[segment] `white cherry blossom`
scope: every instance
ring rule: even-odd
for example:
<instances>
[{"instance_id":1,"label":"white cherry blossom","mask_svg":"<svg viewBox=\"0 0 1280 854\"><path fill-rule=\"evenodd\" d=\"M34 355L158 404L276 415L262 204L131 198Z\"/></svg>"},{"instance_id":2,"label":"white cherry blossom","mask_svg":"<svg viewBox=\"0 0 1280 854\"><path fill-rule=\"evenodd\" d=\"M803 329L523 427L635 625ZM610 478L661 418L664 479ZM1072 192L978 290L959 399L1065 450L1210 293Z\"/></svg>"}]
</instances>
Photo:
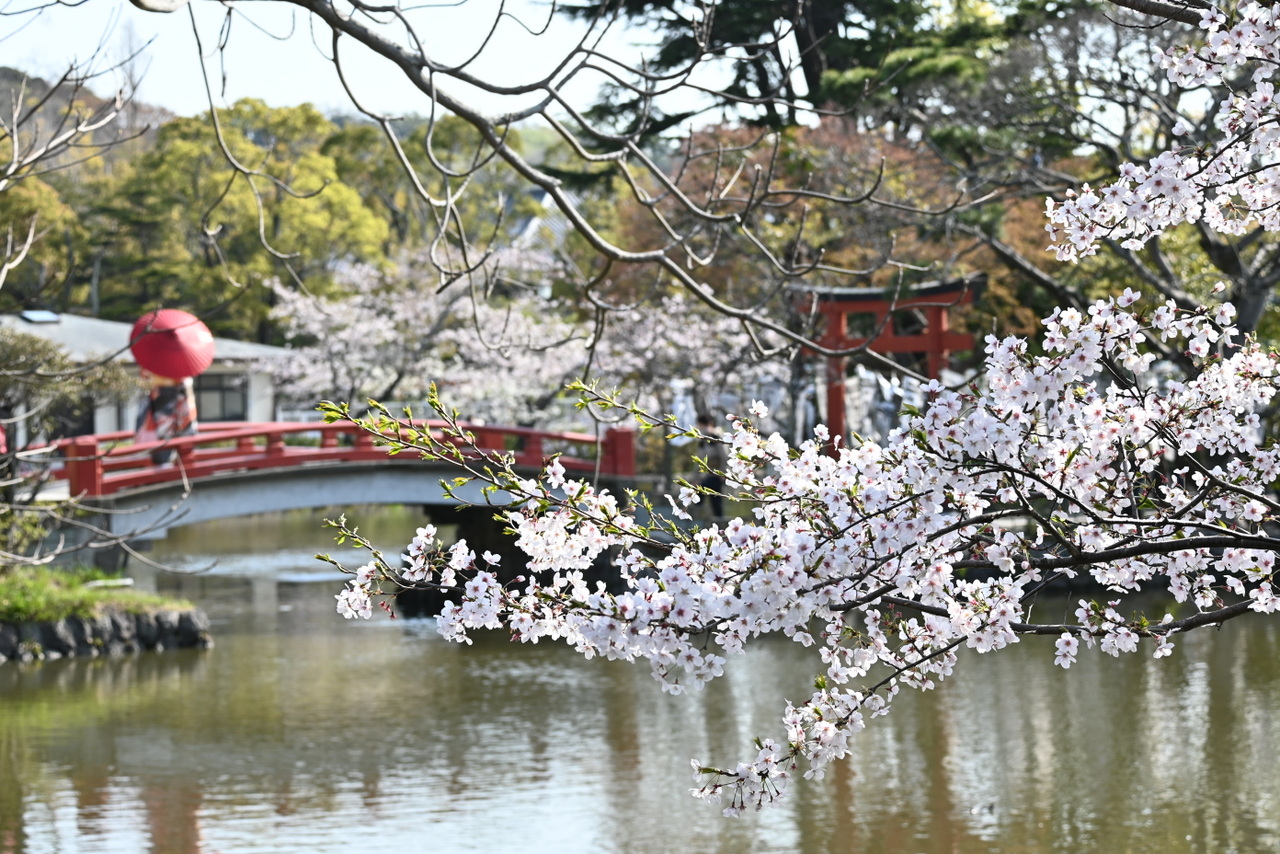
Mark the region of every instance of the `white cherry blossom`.
<instances>
[{"instance_id":1,"label":"white cherry blossom","mask_svg":"<svg viewBox=\"0 0 1280 854\"><path fill-rule=\"evenodd\" d=\"M1228 93L1216 107L1213 123L1222 137L1208 142L1189 138L1190 126L1180 119L1172 129L1180 145L1159 154L1146 165L1124 164L1117 181L1098 189L1085 185L1062 200L1049 200L1046 207L1051 248L1061 260L1074 260L1094 254L1103 238L1115 239L1128 249L1139 249L1145 241L1180 223L1202 221L1223 234L1238 235L1257 225L1274 232L1280 224L1280 177L1277 173L1280 118L1273 81L1280 59L1280 9L1270 4L1243 2L1230 19L1218 9L1206 10L1204 18L1205 41L1201 47L1174 46L1154 57L1174 84L1184 87L1227 87ZM1242 66L1253 72L1237 90Z\"/></svg>"},{"instance_id":2,"label":"white cherry blossom","mask_svg":"<svg viewBox=\"0 0 1280 854\"><path fill-rule=\"evenodd\" d=\"M1054 637L1052 662L1066 668L1088 653L1172 655L1174 635L1248 614L1280 611L1277 577L1280 453L1262 434L1260 414L1276 403L1280 358L1238 333L1230 304L1185 311L1170 302L1145 309L1137 293L1128 291L1082 310L1064 307L1045 319L1042 354L1019 338L986 338L984 373L964 390L927 385L928 402L880 442L833 443L824 429L797 447L758 428L767 409L754 406L729 423L725 487L741 515L707 527L686 524L701 489L692 487L666 500L622 499L551 464L542 480L528 479L496 457L469 472L516 499L503 512L527 565L513 578L478 563L465 542L445 548L422 530L407 550L407 569L390 565L374 550L376 574L362 568L337 599L344 616L366 615L380 583L407 580L441 589L450 597L436 621L442 636L463 643L477 630L504 629L518 642L562 641L585 656L645 662L665 691L693 691L735 667L759 638L776 634L802 645L813 658L813 692L781 704L780 731L759 739L737 762L695 764L695 795L734 815L780 802L794 777L821 778L829 764L847 755L859 732L890 711L902 689L930 690L955 672L961 648L994 655L1031 633ZM1200 219L1225 234L1280 226L1280 121L1272 78L1280 60L1280 8L1247 1L1232 15L1206 10L1203 46L1169 48L1156 59L1180 85L1235 85L1214 113L1221 141L1198 146L1185 123L1178 125L1180 147L1121 168L1118 181L1048 202L1049 235L1060 258L1083 258L1106 236L1133 248L1176 224ZM1102 601L1082 600L1064 622L1046 622L1034 604L1046 587L1062 579L1088 580L1106 592ZM370 431L403 431L402 450L445 455L446 449L382 413L365 422ZM1178 608L1155 622L1138 611L1134 596L1153 582L1166 586ZM1150 342L1178 348L1196 365L1180 379L1157 370ZM583 388L596 409L627 408L618 398ZM587 583L585 572L607 562L615 583ZM636 357L624 347L600 363Z\"/></svg>"},{"instance_id":3,"label":"white cherry blossom","mask_svg":"<svg viewBox=\"0 0 1280 854\"><path fill-rule=\"evenodd\" d=\"M551 463L540 482L493 465L490 483L516 497L504 517L527 561L524 573L506 582L463 541L445 549L423 528L409 546L403 578L445 590L450 598L437 620L443 636L466 643L473 631L503 628L519 641L560 640L586 656L646 662L664 690L682 694L724 674L760 636L778 634L812 650L816 690L782 710L783 736L742 761L719 767L700 764L698 794L733 815L779 801L794 773L818 778L872 719L888 712L901 689L929 690L954 673L959 647L995 654L1028 633L1055 635L1053 662L1067 668L1087 649L1120 656L1146 648L1159 658L1172 653L1171 635L1253 611L1280 609L1273 572L1280 539L1268 533L1280 506L1268 487L1280 473L1280 454L1262 440L1257 413L1275 400L1280 361L1251 341L1231 345L1233 311L1217 305L1191 314L1167 304L1141 314L1131 292L1079 311L1062 308L1046 319L1044 355L1033 355L1024 340L988 338L982 382L959 392L931 384L929 405L883 441L831 448L824 431L794 449L778 435L763 435L746 419L730 420L725 490L747 511L721 525L681 527L699 488L689 487L648 523L637 522L636 507ZM1030 606L1048 583L1085 575L1110 593L1107 602L1083 601L1066 624L1034 623ZM1195 376L1174 381L1152 373L1147 338L1210 347ZM1161 578L1183 609L1181 618L1149 622L1125 598ZM344 612L363 613L364 570L338 600ZM610 561L617 584L587 583L585 571ZM407 436L404 449L433 453L430 437ZM592 405L607 409L619 402L597 393ZM385 415L366 424L372 430L393 427ZM395 580L400 569L386 565L382 577Z\"/></svg>"}]
</instances>

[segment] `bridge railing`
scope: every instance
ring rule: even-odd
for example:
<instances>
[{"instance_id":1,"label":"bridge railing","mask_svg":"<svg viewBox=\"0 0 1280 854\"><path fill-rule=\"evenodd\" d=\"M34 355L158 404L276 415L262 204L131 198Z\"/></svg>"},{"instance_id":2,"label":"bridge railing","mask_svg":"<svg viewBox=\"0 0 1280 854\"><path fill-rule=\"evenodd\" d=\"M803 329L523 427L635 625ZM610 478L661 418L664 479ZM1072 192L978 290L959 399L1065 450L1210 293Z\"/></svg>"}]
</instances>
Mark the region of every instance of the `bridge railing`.
<instances>
[{"instance_id":1,"label":"bridge railing","mask_svg":"<svg viewBox=\"0 0 1280 854\"><path fill-rule=\"evenodd\" d=\"M276 422L258 423L226 422L200 425L199 434L155 442L132 443L133 433L123 432L75 437L58 442L65 464L51 476L68 481L70 495L90 497L110 495L123 490L235 472L342 463L403 462L413 458L409 453L391 457L371 434L352 423ZM609 429L601 440L589 434L486 425L462 425L476 436L476 446L483 451L512 451L517 467L540 468L548 457L557 452L566 470L629 479L635 475L634 434L628 430ZM155 465L151 453L169 450L173 463ZM427 426L443 438L444 422L420 422L418 427Z\"/></svg>"}]
</instances>

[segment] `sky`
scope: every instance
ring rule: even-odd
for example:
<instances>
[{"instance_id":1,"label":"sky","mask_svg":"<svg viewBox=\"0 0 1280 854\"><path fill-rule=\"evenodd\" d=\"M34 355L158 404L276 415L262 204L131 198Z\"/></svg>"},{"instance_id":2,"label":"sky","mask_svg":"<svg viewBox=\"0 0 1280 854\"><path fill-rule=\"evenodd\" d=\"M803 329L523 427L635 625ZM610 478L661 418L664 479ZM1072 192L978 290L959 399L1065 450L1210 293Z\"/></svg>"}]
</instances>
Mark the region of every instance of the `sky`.
<instances>
[{"instance_id":1,"label":"sky","mask_svg":"<svg viewBox=\"0 0 1280 854\"><path fill-rule=\"evenodd\" d=\"M0 65L9 65L47 79L61 74L72 59L84 61L100 52L99 66L107 66L130 54L130 46L145 46L137 66L144 71L138 99L189 116L208 109L192 16L186 9L167 14L141 11L124 0L87 0L78 6L52 6L35 15L13 14L24 7L11 0L0 5ZM231 21L225 67L215 52L227 7L211 0L193 0L194 23L202 43L216 100L220 105L251 96L277 107L310 102L328 114L353 112L332 64L322 57L317 41L329 50L328 37L314 39L304 13L282 3L260 2L241 3ZM547 70L573 44L580 25L557 18L546 35L534 39L512 20L503 20L477 67L503 84L527 78L531 71ZM453 62L479 48L498 7L498 0L473 0L462 5L452 2L421 12L430 16L420 28L428 49ZM348 41L354 51L347 60L354 90L370 108L394 115L428 112L428 100L405 81L402 72ZM546 20L549 6L537 0L514 0L506 6L537 27ZM473 92L458 92L493 113L515 105ZM641 36L610 33L610 49L637 53L628 44ZM119 84L119 77L92 86L100 94L106 94ZM588 101L593 86L579 93Z\"/></svg>"}]
</instances>

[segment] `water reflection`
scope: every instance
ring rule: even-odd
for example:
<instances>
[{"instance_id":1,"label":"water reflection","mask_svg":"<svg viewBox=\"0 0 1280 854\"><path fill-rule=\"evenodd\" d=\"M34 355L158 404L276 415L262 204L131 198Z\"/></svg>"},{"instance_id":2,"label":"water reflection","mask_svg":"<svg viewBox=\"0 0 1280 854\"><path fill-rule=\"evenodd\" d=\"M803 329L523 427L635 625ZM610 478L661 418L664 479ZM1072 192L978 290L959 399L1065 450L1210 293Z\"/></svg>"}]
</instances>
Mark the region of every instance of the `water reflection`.
<instances>
[{"instance_id":1,"label":"water reflection","mask_svg":"<svg viewBox=\"0 0 1280 854\"><path fill-rule=\"evenodd\" d=\"M1052 668L1051 642L1026 642L997 656L965 656L954 680L929 696L906 696L855 743L854 756L819 783L801 782L784 808L730 822L688 798L689 757L725 762L740 757L754 734L777 734L778 695L802 696L813 668L805 650L785 642L766 645L711 690L689 697L665 697L642 668L579 658L559 646L516 646L494 635L463 649L440 641L429 621L344 622L332 609L336 584L304 555L291 563L264 549L256 578L235 574L255 565L254 552L229 549L227 532L215 530L207 549L197 538L163 545L201 558L220 553L221 566L200 576L152 578L159 589L178 589L211 612L218 644L210 651L0 667L0 852L407 852L905 852L1259 851L1280 849L1280 777L1276 770L1277 632L1261 618L1183 639L1172 659L1086 657L1067 674ZM409 512L385 525L420 523ZM316 528L297 523L314 544Z\"/></svg>"}]
</instances>

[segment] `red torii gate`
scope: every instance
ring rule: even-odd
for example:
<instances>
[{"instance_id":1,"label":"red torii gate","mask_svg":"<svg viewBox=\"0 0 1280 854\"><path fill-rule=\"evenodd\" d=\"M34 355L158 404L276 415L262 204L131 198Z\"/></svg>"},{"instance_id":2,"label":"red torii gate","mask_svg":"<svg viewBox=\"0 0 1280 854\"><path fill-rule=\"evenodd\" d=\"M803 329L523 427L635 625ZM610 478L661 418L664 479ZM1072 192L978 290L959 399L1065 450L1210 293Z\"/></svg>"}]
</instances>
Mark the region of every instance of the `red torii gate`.
<instances>
[{"instance_id":1,"label":"red torii gate","mask_svg":"<svg viewBox=\"0 0 1280 854\"><path fill-rule=\"evenodd\" d=\"M923 362L924 374L930 378L938 378L953 352L969 350L974 346L974 336L952 330L949 313L952 308L969 305L985 287L987 274L977 273L952 279L930 282L898 290L878 288L807 288L801 292L803 311L821 313L825 322L815 344L829 350L851 350L867 345L871 351L885 355L908 354ZM827 426L833 438L846 435L845 392L847 357L827 356L826 361L827 397Z\"/></svg>"}]
</instances>

